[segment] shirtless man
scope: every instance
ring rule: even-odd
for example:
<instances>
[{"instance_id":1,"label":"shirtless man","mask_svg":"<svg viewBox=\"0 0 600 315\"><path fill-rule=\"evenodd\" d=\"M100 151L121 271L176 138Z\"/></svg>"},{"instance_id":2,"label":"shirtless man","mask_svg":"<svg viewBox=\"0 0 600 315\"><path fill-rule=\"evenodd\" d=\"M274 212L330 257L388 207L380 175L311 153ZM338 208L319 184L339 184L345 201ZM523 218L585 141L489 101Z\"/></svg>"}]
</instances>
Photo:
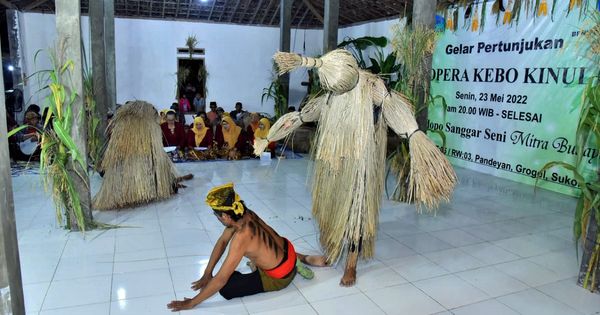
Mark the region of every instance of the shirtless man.
<instances>
[{"instance_id":1,"label":"shirtless man","mask_svg":"<svg viewBox=\"0 0 600 315\"><path fill-rule=\"evenodd\" d=\"M326 260L324 256L308 256L295 252L293 245L290 241L280 236L251 210L246 208L245 204L235 192L231 183L211 189L207 197L206 202L213 210L216 217L226 228L214 247L204 274L199 280L192 283L192 289L200 291L193 299L185 298L181 301L173 301L166 306L173 311L187 310L193 308L218 292L226 299L246 296L264 292L281 290L289 285L295 276L297 271L301 273L304 268L297 260L308 265L317 266L326 266ZM251 273L243 274L235 270L244 256L248 258L257 269ZM215 266L222 256L228 244L230 248L223 265L213 278L213 271Z\"/></svg>"}]
</instances>

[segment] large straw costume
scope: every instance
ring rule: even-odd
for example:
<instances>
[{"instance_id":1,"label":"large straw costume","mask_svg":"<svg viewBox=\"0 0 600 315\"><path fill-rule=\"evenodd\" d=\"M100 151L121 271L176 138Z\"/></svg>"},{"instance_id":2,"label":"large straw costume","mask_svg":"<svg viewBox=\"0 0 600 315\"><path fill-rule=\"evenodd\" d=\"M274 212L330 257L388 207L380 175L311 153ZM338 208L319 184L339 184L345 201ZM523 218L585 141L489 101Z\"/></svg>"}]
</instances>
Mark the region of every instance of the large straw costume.
<instances>
[{"instance_id":1,"label":"large straw costume","mask_svg":"<svg viewBox=\"0 0 600 315\"><path fill-rule=\"evenodd\" d=\"M100 190L94 198L93 204L96 209L105 210L123 208L169 198L176 191L177 173L173 164L163 149L162 134L159 124L159 116L153 105L143 101L134 101L126 104L119 109L108 127L110 138L100 168L105 173Z\"/></svg>"},{"instance_id":2,"label":"large straw costume","mask_svg":"<svg viewBox=\"0 0 600 315\"><path fill-rule=\"evenodd\" d=\"M266 140L256 140L255 153L262 152L269 141L276 141L289 135L304 122L319 120L314 151L313 206L312 211L320 228L320 239L329 263L335 263L346 250L350 249L355 254L358 246L360 258L371 258L374 254L374 244L377 233L378 215L383 192L387 131L390 126L398 135L409 138L411 163L409 193L419 205L423 204L429 208L436 207L441 200L449 200L456 181L454 170L441 152L418 127L413 115L412 106L405 97L394 91L388 91L383 81L375 75L359 69L355 59L348 51L337 49L317 59L289 53L277 53L274 57L281 75L299 67L317 67L321 85L328 92L309 101L302 111L285 114L272 126Z\"/></svg>"}]
</instances>

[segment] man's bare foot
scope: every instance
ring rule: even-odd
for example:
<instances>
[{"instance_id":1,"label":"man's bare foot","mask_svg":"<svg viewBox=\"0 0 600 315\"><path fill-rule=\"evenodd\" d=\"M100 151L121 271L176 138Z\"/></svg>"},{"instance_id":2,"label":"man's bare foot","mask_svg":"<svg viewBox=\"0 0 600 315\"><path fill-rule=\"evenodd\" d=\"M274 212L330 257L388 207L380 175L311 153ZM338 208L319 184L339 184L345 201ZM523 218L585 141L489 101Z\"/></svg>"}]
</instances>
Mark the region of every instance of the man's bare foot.
<instances>
[{"instance_id":1,"label":"man's bare foot","mask_svg":"<svg viewBox=\"0 0 600 315\"><path fill-rule=\"evenodd\" d=\"M351 249L346 258L346 263L345 267L344 274L340 282L340 286L349 287L354 285L356 281L356 269L358 258L358 252Z\"/></svg>"},{"instance_id":2,"label":"man's bare foot","mask_svg":"<svg viewBox=\"0 0 600 315\"><path fill-rule=\"evenodd\" d=\"M325 267L328 266L327 261L325 256L319 255L305 255L299 254L300 261L305 264L311 266L321 267Z\"/></svg>"},{"instance_id":3,"label":"man's bare foot","mask_svg":"<svg viewBox=\"0 0 600 315\"><path fill-rule=\"evenodd\" d=\"M340 282L340 286L347 287L355 286L354 285L356 281L356 271L355 267L350 269L346 269L342 278Z\"/></svg>"}]
</instances>

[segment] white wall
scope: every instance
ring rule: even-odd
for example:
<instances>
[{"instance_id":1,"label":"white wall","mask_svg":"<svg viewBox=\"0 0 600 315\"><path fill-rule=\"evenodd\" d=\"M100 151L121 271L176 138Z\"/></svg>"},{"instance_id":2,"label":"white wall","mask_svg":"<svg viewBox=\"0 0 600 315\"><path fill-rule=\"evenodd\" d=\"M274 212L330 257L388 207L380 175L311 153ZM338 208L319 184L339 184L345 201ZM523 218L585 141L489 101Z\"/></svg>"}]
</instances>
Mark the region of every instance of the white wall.
<instances>
[{"instance_id":1,"label":"white wall","mask_svg":"<svg viewBox=\"0 0 600 315\"><path fill-rule=\"evenodd\" d=\"M236 101L243 102L246 110L273 113L272 101L261 105L262 90L270 84L272 66L271 57L278 50L279 36L279 28L175 21L116 18L115 22L116 38L117 100L118 104L133 99L142 99L150 102L160 109L169 107L174 100L177 65L176 47L183 47L187 36L194 34L199 39L198 47L206 49L206 63L209 74L208 85L208 101L216 100L226 110L231 110ZM24 70L27 75L50 67L46 54L42 53L34 64L34 56L37 51L52 47L56 38L55 16L51 14L21 13L21 35L24 57ZM310 30L292 29L292 51L310 56L322 54L323 30ZM341 42L345 37L384 36L391 38L391 27L398 19L356 25L340 29L338 35ZM290 89L290 105L297 106L306 94L306 88L299 83L308 79L306 69L292 71ZM45 94L39 91L38 78L30 78L25 89L25 99L43 106ZM83 39L86 53L90 55L89 38L89 18L83 15L81 22Z\"/></svg>"},{"instance_id":2,"label":"white wall","mask_svg":"<svg viewBox=\"0 0 600 315\"><path fill-rule=\"evenodd\" d=\"M373 22L369 22L352 26L342 28L338 30L338 36L340 43L345 37L350 37L354 38L366 36L373 36L375 37L384 36L391 40L392 34L391 29L393 25L398 23L400 21L397 19L391 19L393 20L388 20Z\"/></svg>"},{"instance_id":3,"label":"white wall","mask_svg":"<svg viewBox=\"0 0 600 315\"><path fill-rule=\"evenodd\" d=\"M279 36L279 28L189 22L116 18L115 23L116 68L117 84L117 102L121 103L133 99L142 99L150 102L158 108L168 108L174 99L177 65L176 47L183 47L187 36L194 34L199 39L198 47L206 50L206 63L209 74L208 83L208 101L216 100L226 110L233 110L233 105L237 100L243 102L246 109L252 111L273 112L272 102L261 105L262 89L270 84L272 66L271 57L278 50ZM49 14L23 13L22 39L24 43L25 71L29 75L38 70L50 68L46 58L38 57L37 65L33 62L36 51L52 47L56 38L55 16ZM320 53L322 48L322 30L292 30L292 48L297 52L312 55ZM291 105L297 105L304 96L306 88L299 85L306 77L306 71L296 71L291 75L290 97ZM30 103L43 104L44 94L35 92L39 89L36 78L31 78L25 90L26 101L31 96ZM85 15L81 20L85 51L89 54L89 20Z\"/></svg>"},{"instance_id":4,"label":"white wall","mask_svg":"<svg viewBox=\"0 0 600 315\"><path fill-rule=\"evenodd\" d=\"M392 31L392 27L401 21L398 19L394 19L388 20L374 22L370 22L352 26L347 27L339 29L338 34L339 43L349 37L354 38L369 36L376 37L385 36L390 42L393 37ZM391 51L391 47L388 43L388 46L383 49L385 54L389 54ZM367 50L367 54L372 54L374 51L374 49ZM365 58L368 59L365 54Z\"/></svg>"}]
</instances>

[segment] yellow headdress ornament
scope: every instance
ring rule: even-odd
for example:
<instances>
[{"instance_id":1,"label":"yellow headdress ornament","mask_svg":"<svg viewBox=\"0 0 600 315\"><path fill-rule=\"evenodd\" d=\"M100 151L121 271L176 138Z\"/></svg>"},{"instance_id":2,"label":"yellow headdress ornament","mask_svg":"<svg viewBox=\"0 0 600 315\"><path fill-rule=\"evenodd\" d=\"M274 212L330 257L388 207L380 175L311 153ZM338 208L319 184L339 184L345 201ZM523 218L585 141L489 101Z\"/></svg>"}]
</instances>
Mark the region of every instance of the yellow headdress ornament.
<instances>
[{"instance_id":1,"label":"yellow headdress ornament","mask_svg":"<svg viewBox=\"0 0 600 315\"><path fill-rule=\"evenodd\" d=\"M219 211L227 211L231 210L238 215L242 215L244 212L244 207L242 203L239 195L235 192L233 183L229 183L224 185L215 187L211 189L207 195L206 199L206 203L214 210Z\"/></svg>"}]
</instances>

